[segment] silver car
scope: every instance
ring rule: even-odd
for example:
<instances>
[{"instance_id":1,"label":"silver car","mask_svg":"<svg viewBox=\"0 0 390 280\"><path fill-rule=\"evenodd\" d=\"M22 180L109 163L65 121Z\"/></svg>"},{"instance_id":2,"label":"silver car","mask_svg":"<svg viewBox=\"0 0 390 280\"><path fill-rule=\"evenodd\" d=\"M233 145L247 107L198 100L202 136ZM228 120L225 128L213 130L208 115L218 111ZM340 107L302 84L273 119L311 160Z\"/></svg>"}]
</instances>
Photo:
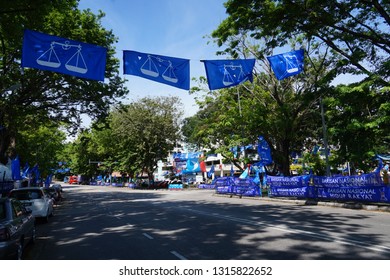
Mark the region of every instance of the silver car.
<instances>
[{"instance_id":1,"label":"silver car","mask_svg":"<svg viewBox=\"0 0 390 280\"><path fill-rule=\"evenodd\" d=\"M34 187L28 187L26 188L14 189L10 192L9 197L14 198L22 202L25 208L32 211L32 215L36 218L44 219L47 222L52 215L53 217L54 209L54 200L45 194L42 188Z\"/></svg>"},{"instance_id":2,"label":"silver car","mask_svg":"<svg viewBox=\"0 0 390 280\"><path fill-rule=\"evenodd\" d=\"M20 201L8 198L0 198L0 259L7 259L11 258L22 259L23 252L28 243L34 242L36 237L35 226L35 218L32 216L31 211L26 210Z\"/></svg>"}]
</instances>

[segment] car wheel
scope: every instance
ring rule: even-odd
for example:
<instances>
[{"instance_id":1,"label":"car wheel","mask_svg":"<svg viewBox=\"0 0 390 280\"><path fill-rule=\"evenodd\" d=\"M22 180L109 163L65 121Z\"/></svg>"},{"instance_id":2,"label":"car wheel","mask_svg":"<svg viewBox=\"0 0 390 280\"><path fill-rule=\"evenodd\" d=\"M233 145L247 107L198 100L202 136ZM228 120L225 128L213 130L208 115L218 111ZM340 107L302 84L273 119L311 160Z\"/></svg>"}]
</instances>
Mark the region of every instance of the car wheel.
<instances>
[{"instance_id":1,"label":"car wheel","mask_svg":"<svg viewBox=\"0 0 390 280\"><path fill-rule=\"evenodd\" d=\"M35 243L36 239L36 231L35 224L32 230L31 239L30 243L31 242L33 245Z\"/></svg>"},{"instance_id":2,"label":"car wheel","mask_svg":"<svg viewBox=\"0 0 390 280\"><path fill-rule=\"evenodd\" d=\"M16 258L17 260L21 260L22 259L23 251L23 239L22 239L18 242L16 254Z\"/></svg>"}]
</instances>

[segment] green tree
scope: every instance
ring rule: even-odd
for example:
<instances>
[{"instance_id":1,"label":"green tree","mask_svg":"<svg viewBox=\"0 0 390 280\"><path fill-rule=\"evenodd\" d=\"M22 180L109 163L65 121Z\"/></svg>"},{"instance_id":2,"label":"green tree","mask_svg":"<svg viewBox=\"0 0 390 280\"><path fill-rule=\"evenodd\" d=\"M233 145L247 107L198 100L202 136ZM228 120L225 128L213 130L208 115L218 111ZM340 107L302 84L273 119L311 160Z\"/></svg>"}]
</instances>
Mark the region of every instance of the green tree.
<instances>
[{"instance_id":1,"label":"green tree","mask_svg":"<svg viewBox=\"0 0 390 280\"><path fill-rule=\"evenodd\" d=\"M116 142L116 158L121 165L123 169L128 170L128 173L135 174L135 172L146 172L150 180L152 180L154 171L157 167L158 161L166 158L168 154L174 147L176 143L180 138L180 123L183 112L182 105L177 97L159 97L151 98L147 97L139 100L128 105L125 105L113 111L110 116L110 125L112 132L112 137Z\"/></svg>"},{"instance_id":2,"label":"green tree","mask_svg":"<svg viewBox=\"0 0 390 280\"><path fill-rule=\"evenodd\" d=\"M129 92L124 87L124 80L119 77L119 61L114 56L115 50L113 44L118 40L111 31L104 29L101 25L101 20L104 16L103 11L96 15L89 10L78 11L78 1L60 1L40 0L36 1L24 0L16 0L14 1L3 1L0 10L0 42L1 46L0 67L0 161L5 162L7 157L6 152L11 142L16 136L18 131L34 129L35 125L40 125L50 120L65 124L69 130L77 131L80 121L80 114L87 114L94 120L107 116L110 106L117 102L115 98L123 96ZM52 72L33 69L21 69L20 66L23 32L25 28L102 46L108 49L105 73L105 81L101 82L77 78Z\"/></svg>"},{"instance_id":3,"label":"green tree","mask_svg":"<svg viewBox=\"0 0 390 280\"><path fill-rule=\"evenodd\" d=\"M389 80L390 70L388 57L390 53L390 6L388 0L300 0L296 1L288 0L228 0L225 5L228 16L212 34L221 47L225 43L229 44L226 50L234 53L243 35L263 41L264 45L263 53L278 47L285 47L290 41L303 36L308 40L327 45L334 54L333 65L334 75L341 73L364 74L382 86L389 86Z\"/></svg>"},{"instance_id":4,"label":"green tree","mask_svg":"<svg viewBox=\"0 0 390 280\"><path fill-rule=\"evenodd\" d=\"M334 108L327 110L329 133L331 141L336 144L338 149L333 152L335 156L334 160L339 164L350 162L353 166L352 170L361 169L367 172L372 170L372 160L376 154L389 153L390 141L390 97L388 93L377 89L370 81L363 83L357 83L349 85L340 85L333 90L332 93L325 101L328 108Z\"/></svg>"},{"instance_id":5,"label":"green tree","mask_svg":"<svg viewBox=\"0 0 390 280\"><path fill-rule=\"evenodd\" d=\"M41 126L31 131L29 130L19 131L18 137L19 141L16 142L16 150L23 165L27 163L31 166L38 164L42 177L43 178L50 174L53 174L53 169L57 168L59 159L59 152L64 149L64 143L66 139L65 133L59 129L57 125L52 124L52 125ZM30 144L34 142L34 146Z\"/></svg>"},{"instance_id":6,"label":"green tree","mask_svg":"<svg viewBox=\"0 0 390 280\"><path fill-rule=\"evenodd\" d=\"M277 83L272 78L266 67L262 78L256 81L252 94L252 110L242 109L242 119L252 132L261 132L273 144L275 160L282 165L283 173L287 174L289 153L293 150L299 150L305 139L321 139L321 121L319 117L320 99L329 96L334 92L330 84L335 77L341 73L362 74L365 78L360 85L370 84L370 88L381 95L374 103L381 108L380 113L371 115L371 121L366 120L367 114L361 114L356 122L360 125L368 122L372 130L374 122L382 129L383 133L376 133L379 137L375 143L386 143L386 115L388 111L389 69L389 26L390 22L388 1L365 1L349 0L341 1L331 0L327 1L253 0L228 0L225 4L228 16L211 35L220 46L226 47L221 53L229 54L233 57L246 57L249 51L261 62L278 47L284 47L292 43L293 48L306 48L305 73L294 79L290 78ZM367 141L371 144L359 146L364 152L356 153L356 157L373 153L372 141ZM345 123L339 122L340 127L335 128L332 132L343 131ZM330 113L326 117L336 116L338 112ZM246 114L257 121L245 119ZM339 134L334 140L342 140ZM244 109L245 103L242 99L241 106ZM327 110L335 110L335 108L328 106ZM219 116L224 117L225 110ZM243 97L245 92L240 92ZM353 108L360 110L358 106ZM369 137L367 132L364 136Z\"/></svg>"}]
</instances>

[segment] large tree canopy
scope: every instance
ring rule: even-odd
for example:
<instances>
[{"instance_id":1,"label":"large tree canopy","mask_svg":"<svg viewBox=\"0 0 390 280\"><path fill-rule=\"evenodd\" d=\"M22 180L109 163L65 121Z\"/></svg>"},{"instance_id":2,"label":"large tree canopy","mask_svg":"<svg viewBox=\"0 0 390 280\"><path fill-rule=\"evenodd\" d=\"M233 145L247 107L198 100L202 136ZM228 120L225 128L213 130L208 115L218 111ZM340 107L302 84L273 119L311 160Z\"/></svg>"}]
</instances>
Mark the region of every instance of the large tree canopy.
<instances>
[{"instance_id":1,"label":"large tree canopy","mask_svg":"<svg viewBox=\"0 0 390 280\"><path fill-rule=\"evenodd\" d=\"M153 173L156 168L159 160L164 160L173 149L180 138L180 122L183 114L182 105L177 97L161 97L151 98L147 97L115 110L110 114L110 125L112 133L112 137L115 138L116 148L115 147L116 158L120 163L123 170L134 172L146 172L151 180L153 177Z\"/></svg>"},{"instance_id":2,"label":"large tree canopy","mask_svg":"<svg viewBox=\"0 0 390 280\"><path fill-rule=\"evenodd\" d=\"M212 34L220 46L228 42L227 51L233 52L244 34L258 40L262 40L265 46L263 54L267 54L275 48L287 46L291 40L303 35L308 40L313 40L325 44L332 49L335 55L334 68L338 73L349 72L355 74L363 74L375 80L381 86L389 86L390 68L390 62L388 58L390 54L390 2L386 0L229 0L224 4L229 15Z\"/></svg>"},{"instance_id":3,"label":"large tree canopy","mask_svg":"<svg viewBox=\"0 0 390 280\"><path fill-rule=\"evenodd\" d=\"M207 137L228 155L229 148L235 145L253 142L254 138L261 134L272 144L275 163L280 165L284 175L289 173L290 158L291 152L305 150L318 141L325 145L326 139L322 132L320 112L321 96L326 106L326 117L329 121L328 126L333 147L338 147L335 166L349 160L369 162L376 152L381 152L388 141L389 79L389 2L385 0L381 1L333 0L324 1L310 0L228 0L225 4L228 16L212 34L219 46L226 47L221 53L230 54L233 58L254 56L263 68L256 76L252 85L240 87L234 90L226 89L211 93L199 104L206 106L194 118L187 120L187 126L195 127L193 134L185 129L187 138L199 144ZM275 52L282 52L279 48L305 48L305 71L297 76L280 81L276 81L265 58ZM336 88L330 83L341 73L359 74L365 79L359 84ZM237 103L237 93L241 94L241 100ZM356 134L359 139L350 136Z\"/></svg>"},{"instance_id":4,"label":"large tree canopy","mask_svg":"<svg viewBox=\"0 0 390 280\"><path fill-rule=\"evenodd\" d=\"M0 133L0 161L5 163L7 150L11 139L15 137L17 131L33 129L36 125L43 124L48 120L53 120L58 123L67 124L69 128L77 129L80 122L80 114L86 113L93 119L106 116L111 104L115 103L117 98L125 95L128 91L124 87L124 80L119 77L119 61L114 56L115 51L113 45L117 40L112 31L107 30L102 27L100 21L105 13L93 14L90 10L82 11L78 10L78 1L61 1L41 0L37 1L25 0L16 0L14 1L3 1L0 10ZM24 28L105 47L108 49L104 82L81 79L75 77L52 72L33 69L21 69L20 65L23 35Z\"/></svg>"}]
</instances>

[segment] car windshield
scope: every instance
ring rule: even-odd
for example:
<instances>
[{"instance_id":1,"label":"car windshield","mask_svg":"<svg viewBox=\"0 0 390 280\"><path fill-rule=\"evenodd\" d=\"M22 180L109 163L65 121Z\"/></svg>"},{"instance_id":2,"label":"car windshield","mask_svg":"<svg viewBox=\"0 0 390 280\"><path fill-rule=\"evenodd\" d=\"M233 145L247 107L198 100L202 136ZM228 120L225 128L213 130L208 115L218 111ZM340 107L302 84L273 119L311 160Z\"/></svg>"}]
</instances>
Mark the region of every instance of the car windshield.
<instances>
[{"instance_id":1,"label":"car windshield","mask_svg":"<svg viewBox=\"0 0 390 280\"><path fill-rule=\"evenodd\" d=\"M42 192L39 190L20 190L12 192L11 193L11 197L12 197L19 200L27 200L38 199L42 198Z\"/></svg>"}]
</instances>

